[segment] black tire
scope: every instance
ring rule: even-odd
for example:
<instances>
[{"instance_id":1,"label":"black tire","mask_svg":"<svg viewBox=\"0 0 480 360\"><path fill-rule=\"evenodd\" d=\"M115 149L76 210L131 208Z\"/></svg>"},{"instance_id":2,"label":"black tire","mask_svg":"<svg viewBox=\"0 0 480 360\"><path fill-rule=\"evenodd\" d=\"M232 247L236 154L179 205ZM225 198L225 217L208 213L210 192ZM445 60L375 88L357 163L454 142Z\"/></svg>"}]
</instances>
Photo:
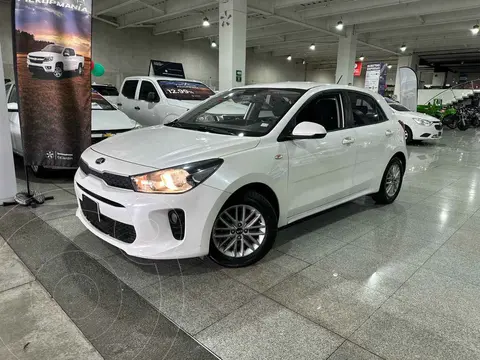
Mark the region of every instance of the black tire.
<instances>
[{"instance_id":1,"label":"black tire","mask_svg":"<svg viewBox=\"0 0 480 360\"><path fill-rule=\"evenodd\" d=\"M64 68L62 63L57 63L54 70L53 75L55 78L60 79L63 77L64 73Z\"/></svg>"},{"instance_id":2,"label":"black tire","mask_svg":"<svg viewBox=\"0 0 480 360\"><path fill-rule=\"evenodd\" d=\"M406 142L407 144L411 144L413 141L413 135L411 129L407 126L405 124L405 136Z\"/></svg>"},{"instance_id":3,"label":"black tire","mask_svg":"<svg viewBox=\"0 0 480 360\"><path fill-rule=\"evenodd\" d=\"M457 124L457 128L461 131L466 131L469 127L468 123L463 124L465 123L464 122L460 120Z\"/></svg>"},{"instance_id":4,"label":"black tire","mask_svg":"<svg viewBox=\"0 0 480 360\"><path fill-rule=\"evenodd\" d=\"M442 123L451 129L455 129L457 127L458 117L455 113L454 115L447 115L442 121Z\"/></svg>"},{"instance_id":5,"label":"black tire","mask_svg":"<svg viewBox=\"0 0 480 360\"><path fill-rule=\"evenodd\" d=\"M240 195L229 200L223 207L217 216L211 236L209 257L215 262L222 266L234 268L248 266L257 262L263 258L269 251L272 247L276 237L278 228L278 218L274 208L270 202L262 195L254 191L248 191ZM261 214L265 222L265 237L258 247L251 254L241 257L228 256L218 249L214 239L215 226L219 220L220 215L226 210L237 205L245 205L253 208ZM237 241L234 246L239 244ZM226 234L230 231L229 229Z\"/></svg>"},{"instance_id":6,"label":"black tire","mask_svg":"<svg viewBox=\"0 0 480 360\"><path fill-rule=\"evenodd\" d=\"M384 173L380 187L379 191L371 196L376 203L383 204L390 204L394 202L400 192L403 181L403 177L405 169L401 160L397 157L393 157L388 164ZM393 166L399 166L400 171L400 175L399 184L394 194L388 194L387 189L387 177L390 170Z\"/></svg>"},{"instance_id":7,"label":"black tire","mask_svg":"<svg viewBox=\"0 0 480 360\"><path fill-rule=\"evenodd\" d=\"M80 76L84 75L83 74L83 68L82 64L79 64L77 71L77 75Z\"/></svg>"}]
</instances>

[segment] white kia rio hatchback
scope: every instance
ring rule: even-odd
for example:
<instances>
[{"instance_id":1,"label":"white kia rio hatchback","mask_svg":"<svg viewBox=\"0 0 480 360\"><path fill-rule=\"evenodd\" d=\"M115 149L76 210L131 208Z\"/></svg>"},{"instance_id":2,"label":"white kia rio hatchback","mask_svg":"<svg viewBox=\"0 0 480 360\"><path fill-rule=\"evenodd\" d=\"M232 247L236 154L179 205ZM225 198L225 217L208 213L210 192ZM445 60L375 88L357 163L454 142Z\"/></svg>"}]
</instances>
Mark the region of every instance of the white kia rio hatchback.
<instances>
[{"instance_id":1,"label":"white kia rio hatchback","mask_svg":"<svg viewBox=\"0 0 480 360\"><path fill-rule=\"evenodd\" d=\"M77 215L85 226L97 236L132 256L154 259L176 259L208 255L223 266L236 267L249 265L261 259L273 245L278 228L337 205L370 193L378 203L388 204L394 201L400 191L407 158L404 129L382 97L367 90L346 86L290 82L237 88L212 96L168 125L146 128L119 135L94 145L83 153L75 179L75 189L79 205Z\"/></svg>"}]
</instances>

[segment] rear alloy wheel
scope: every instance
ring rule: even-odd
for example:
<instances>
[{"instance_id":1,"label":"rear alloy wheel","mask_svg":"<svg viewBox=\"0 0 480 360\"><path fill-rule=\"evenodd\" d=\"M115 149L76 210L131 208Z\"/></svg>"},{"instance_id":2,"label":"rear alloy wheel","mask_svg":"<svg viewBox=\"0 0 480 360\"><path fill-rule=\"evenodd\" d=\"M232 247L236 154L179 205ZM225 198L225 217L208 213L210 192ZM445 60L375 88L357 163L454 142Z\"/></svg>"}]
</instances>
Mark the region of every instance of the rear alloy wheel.
<instances>
[{"instance_id":1,"label":"rear alloy wheel","mask_svg":"<svg viewBox=\"0 0 480 360\"><path fill-rule=\"evenodd\" d=\"M397 197L400 191L403 179L403 175L404 171L402 162L398 157L394 157L387 166L383 176L379 191L376 194L372 195L373 199L378 203L383 204L389 204L393 202Z\"/></svg>"},{"instance_id":2,"label":"rear alloy wheel","mask_svg":"<svg viewBox=\"0 0 480 360\"><path fill-rule=\"evenodd\" d=\"M250 265L262 259L271 248L275 239L277 231L277 216L274 209L268 200L257 192L249 191L240 197L229 202L223 207L216 219L212 231L210 249L210 256L214 261L223 266L230 267L241 267Z\"/></svg>"},{"instance_id":3,"label":"rear alloy wheel","mask_svg":"<svg viewBox=\"0 0 480 360\"><path fill-rule=\"evenodd\" d=\"M77 74L80 76L84 75L83 74L83 67L80 63L77 71Z\"/></svg>"}]
</instances>

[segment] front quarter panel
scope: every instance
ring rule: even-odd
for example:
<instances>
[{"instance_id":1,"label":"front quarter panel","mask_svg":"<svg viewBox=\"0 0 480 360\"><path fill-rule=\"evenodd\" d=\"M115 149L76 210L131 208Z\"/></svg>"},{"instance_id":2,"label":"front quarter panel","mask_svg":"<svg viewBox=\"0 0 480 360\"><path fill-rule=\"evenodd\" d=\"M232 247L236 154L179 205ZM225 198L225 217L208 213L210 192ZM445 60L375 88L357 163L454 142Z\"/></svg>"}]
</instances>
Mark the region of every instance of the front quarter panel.
<instances>
[{"instance_id":1,"label":"front quarter panel","mask_svg":"<svg viewBox=\"0 0 480 360\"><path fill-rule=\"evenodd\" d=\"M232 154L223 158L224 162L217 172L206 181L205 185L219 189L231 194L243 187L250 184L259 183L266 185L271 188L276 195L279 205L280 213L279 226L284 226L287 222L288 196L288 155L284 143L271 139L263 139L258 146L250 150Z\"/></svg>"}]
</instances>

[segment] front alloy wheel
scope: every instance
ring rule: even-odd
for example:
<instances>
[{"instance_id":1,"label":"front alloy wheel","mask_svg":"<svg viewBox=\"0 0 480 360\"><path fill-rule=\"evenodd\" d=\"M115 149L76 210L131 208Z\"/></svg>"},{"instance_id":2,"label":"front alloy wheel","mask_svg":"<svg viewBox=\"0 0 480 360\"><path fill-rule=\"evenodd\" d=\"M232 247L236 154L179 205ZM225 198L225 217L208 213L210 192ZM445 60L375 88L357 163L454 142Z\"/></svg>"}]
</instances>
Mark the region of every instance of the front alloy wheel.
<instances>
[{"instance_id":1,"label":"front alloy wheel","mask_svg":"<svg viewBox=\"0 0 480 360\"><path fill-rule=\"evenodd\" d=\"M210 249L210 256L213 260L221 265L228 267L238 267L247 266L256 262L263 258L272 246L276 236L277 230L277 216L272 206L268 200L259 193L253 191L249 191L241 196L228 202L221 210L214 223L212 231Z\"/></svg>"},{"instance_id":2,"label":"front alloy wheel","mask_svg":"<svg viewBox=\"0 0 480 360\"><path fill-rule=\"evenodd\" d=\"M54 71L54 73L53 73L56 78L61 78L63 74L63 69L60 65L56 65Z\"/></svg>"},{"instance_id":3,"label":"front alloy wheel","mask_svg":"<svg viewBox=\"0 0 480 360\"><path fill-rule=\"evenodd\" d=\"M372 195L373 199L378 203L383 204L389 204L393 202L397 197L400 191L403 179L404 167L402 161L398 157L394 157L388 164L383 176L379 191Z\"/></svg>"}]
</instances>

